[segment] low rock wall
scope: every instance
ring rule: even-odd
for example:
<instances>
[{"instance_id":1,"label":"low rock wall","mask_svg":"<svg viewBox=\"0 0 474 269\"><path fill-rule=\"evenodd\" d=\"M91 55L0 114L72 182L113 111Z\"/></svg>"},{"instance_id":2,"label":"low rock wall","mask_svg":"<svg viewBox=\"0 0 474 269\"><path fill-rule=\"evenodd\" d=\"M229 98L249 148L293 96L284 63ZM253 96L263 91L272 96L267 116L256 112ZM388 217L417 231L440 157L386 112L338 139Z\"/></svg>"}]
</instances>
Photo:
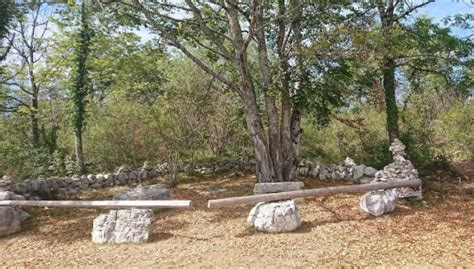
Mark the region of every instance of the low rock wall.
<instances>
[{"instance_id":1,"label":"low rock wall","mask_svg":"<svg viewBox=\"0 0 474 269\"><path fill-rule=\"evenodd\" d=\"M97 189L114 186L129 185L136 185L142 180L150 179L168 174L170 167L167 163L154 166L150 166L147 162L138 170L134 171L125 165L122 165L115 173L101 174L93 174L78 176L39 178L35 180L25 180L14 185L13 179L8 176L4 176L0 181L0 189L12 191L30 200L40 200L53 199L59 196L67 196L72 195L92 189ZM366 183L372 180L377 170L371 167L367 167L364 165L356 165L352 159L347 158L342 164L338 165L333 164L323 165L307 160L300 161L297 171L299 176L318 178L322 180L343 180ZM201 164L194 167L193 171L200 174L210 173L214 173L222 171L241 171L252 172L255 168L255 162L250 161L244 162L221 161L216 163ZM189 167L183 166L178 169L181 172L190 170Z\"/></svg>"}]
</instances>

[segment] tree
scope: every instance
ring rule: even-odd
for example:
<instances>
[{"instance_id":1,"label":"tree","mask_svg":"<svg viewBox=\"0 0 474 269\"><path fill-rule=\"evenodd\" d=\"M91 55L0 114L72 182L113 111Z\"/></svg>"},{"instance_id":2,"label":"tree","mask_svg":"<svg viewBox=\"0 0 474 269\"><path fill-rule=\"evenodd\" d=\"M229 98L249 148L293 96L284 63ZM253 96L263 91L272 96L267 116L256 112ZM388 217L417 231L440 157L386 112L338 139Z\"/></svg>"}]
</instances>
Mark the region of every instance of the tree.
<instances>
[{"instance_id":1,"label":"tree","mask_svg":"<svg viewBox=\"0 0 474 269\"><path fill-rule=\"evenodd\" d=\"M121 5L112 6L121 12L133 10L139 14L128 14L127 20L138 21L144 17L144 23L155 31L172 46L177 49L215 79L237 93L243 105L244 116L249 134L255 153L257 178L259 182L284 181L296 180L296 169L298 162L298 150L302 131L300 124L306 97L303 92L306 77L310 74L303 66L304 60L301 53L304 45L301 22L303 18L306 4L297 0L287 1L263 1L259 0L244 2L230 0L199 2L188 0L183 3L160 3L134 0L132 1L119 1ZM174 13L182 14L177 17ZM257 62L252 61L257 58Z\"/></svg>"},{"instance_id":2,"label":"tree","mask_svg":"<svg viewBox=\"0 0 474 269\"><path fill-rule=\"evenodd\" d=\"M10 39L7 45L3 48L3 41L7 36L9 32L9 27L13 20L17 12L16 7L14 2L9 0L5 0L0 2L0 43L2 51L0 51L0 62L3 61L11 48L13 40L13 38Z\"/></svg>"},{"instance_id":3,"label":"tree","mask_svg":"<svg viewBox=\"0 0 474 269\"><path fill-rule=\"evenodd\" d=\"M382 1L378 1L377 6L378 14L381 22L383 51L383 58L380 66L383 74L383 87L384 91L386 112L388 137L390 142L399 137L398 110L396 98L396 90L397 82L395 77L397 65L397 59L394 57L392 44L396 42L394 38L394 34L398 27L405 18L418 9L435 1L433 0L423 1L418 4L413 4L409 2L389 0L386 4Z\"/></svg>"},{"instance_id":4,"label":"tree","mask_svg":"<svg viewBox=\"0 0 474 269\"><path fill-rule=\"evenodd\" d=\"M77 170L79 174L84 174L86 170L84 158L83 145L83 135L86 119L86 108L87 98L90 92L87 61L90 51L90 45L92 33L88 20L85 1L82 1L81 5L80 20L80 28L76 37L76 41L74 55L74 59L75 65L72 86L71 90L69 92L70 98L73 104L72 115L73 126L75 137L75 149Z\"/></svg>"},{"instance_id":5,"label":"tree","mask_svg":"<svg viewBox=\"0 0 474 269\"><path fill-rule=\"evenodd\" d=\"M31 131L30 140L33 148L39 148L41 132L40 128L39 109L40 96L44 89L43 85L47 83L50 74L55 71L56 63L48 63L48 50L52 43L45 36L48 31L47 11L42 4L33 5L28 5L28 9L26 14L18 18L17 25L11 30L15 35L12 45L12 63L2 83L3 87L1 96L3 101L0 105L0 112L19 113L30 117L30 127Z\"/></svg>"}]
</instances>

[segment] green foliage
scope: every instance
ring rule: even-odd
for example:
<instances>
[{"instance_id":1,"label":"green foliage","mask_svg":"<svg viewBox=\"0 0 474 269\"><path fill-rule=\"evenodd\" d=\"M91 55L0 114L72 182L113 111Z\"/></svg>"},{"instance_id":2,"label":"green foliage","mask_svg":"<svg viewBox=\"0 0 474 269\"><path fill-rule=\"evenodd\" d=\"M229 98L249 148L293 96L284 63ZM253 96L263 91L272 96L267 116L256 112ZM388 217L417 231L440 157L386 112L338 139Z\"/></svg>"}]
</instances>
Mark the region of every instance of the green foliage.
<instances>
[{"instance_id":1,"label":"green foliage","mask_svg":"<svg viewBox=\"0 0 474 269\"><path fill-rule=\"evenodd\" d=\"M87 97L90 93L90 86L88 75L87 59L90 52L90 44L93 33L89 26L88 18L85 4L82 2L81 9L81 18L80 29L75 41L76 45L74 53L74 59L75 65L73 72L72 88L69 92L70 98L73 104L71 113L73 121L74 131L76 136L80 136L84 130L86 113L85 113Z\"/></svg>"},{"instance_id":2,"label":"green foliage","mask_svg":"<svg viewBox=\"0 0 474 269\"><path fill-rule=\"evenodd\" d=\"M384 137L386 132L385 121L383 114L373 109L365 109L365 110L342 113L338 113L337 117L350 120L362 119L363 127L359 129L351 127L339 121L334 120L324 128L307 122L303 125L304 133L302 140L301 153L303 158L307 158L325 163L341 163L347 155L352 158L358 163L368 164L377 168L381 168L385 165L390 162L390 156L388 150L388 142Z\"/></svg>"},{"instance_id":3,"label":"green foliage","mask_svg":"<svg viewBox=\"0 0 474 269\"><path fill-rule=\"evenodd\" d=\"M110 4L100 9L78 5L58 8L59 13L49 19L56 25L44 62L35 67L35 73L42 86L37 112L40 123L40 147L35 150L29 141L30 126L27 108L23 107L16 113L1 113L0 118L0 174L11 174L20 179L77 173L74 163L74 135L84 133L84 151L90 172L112 171L122 164L138 167L145 162L193 163L252 158L253 153L243 117L243 108L237 95L204 72L178 51L169 49L160 38L144 43L129 27L139 28L144 26L142 19L136 12L121 5ZM357 162L380 168L390 162L386 132L386 117L382 110L383 102L374 86L384 74L380 66L387 55L397 61L394 83L397 87L393 96L399 109L401 139L407 144L410 157L422 168L445 161L468 160L474 158L474 106L463 105L462 100L473 86L472 40L464 40L454 37L449 30L423 17L401 26L396 25L384 34L378 22L361 10L357 11L349 0L336 3L310 3L304 8L301 22L306 46L302 48L303 67L300 71L291 60L288 74L282 74L275 56L277 44L275 27L266 33L270 54L272 81L266 89L262 85L258 68L258 59L254 42L249 43L249 64L261 114L265 113L263 94L276 94L278 104L282 101L278 93L282 77L287 75L290 88L296 90L290 99L296 106L304 108L301 156L326 163L339 163L348 155ZM234 83L239 80L238 72L216 53L198 48L200 43L208 44L198 25L171 20L166 26L179 40L186 40L190 50ZM228 34L228 25L217 19L209 22L209 26L218 36L224 47L229 48L231 43L220 34ZM20 83L28 80L28 74L20 64L12 63L6 68L7 74L14 75ZM223 14L204 1L200 3L204 15ZM6 22L8 16L0 16L0 38ZM272 21L277 15L271 9L263 16ZM2 85L0 101L4 101L7 87ZM383 41L384 35L393 42L387 48ZM453 18L455 24L463 24L462 18ZM245 12L251 15L251 7L242 6ZM298 48L288 48L288 54L294 53ZM156 3L156 8L164 8L164 3ZM17 96L28 100L25 94ZM270 0L272 7L278 4Z\"/></svg>"},{"instance_id":4,"label":"green foliage","mask_svg":"<svg viewBox=\"0 0 474 269\"><path fill-rule=\"evenodd\" d=\"M0 41L4 39L9 31L8 29L16 13L16 8L14 2L15 1L6 0L2 0L4 1L0 1Z\"/></svg>"}]
</instances>

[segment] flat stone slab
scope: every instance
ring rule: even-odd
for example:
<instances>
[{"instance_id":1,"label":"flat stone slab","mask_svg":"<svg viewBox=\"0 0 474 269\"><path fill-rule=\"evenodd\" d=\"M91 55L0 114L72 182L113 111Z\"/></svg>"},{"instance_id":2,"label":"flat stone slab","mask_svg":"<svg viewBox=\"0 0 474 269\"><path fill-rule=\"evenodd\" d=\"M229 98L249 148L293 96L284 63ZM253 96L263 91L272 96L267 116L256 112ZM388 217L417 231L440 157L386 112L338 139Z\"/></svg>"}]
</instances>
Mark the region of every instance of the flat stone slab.
<instances>
[{"instance_id":1,"label":"flat stone slab","mask_svg":"<svg viewBox=\"0 0 474 269\"><path fill-rule=\"evenodd\" d=\"M265 203L260 203L253 207L248 217L247 222L249 225L260 231L271 232L275 233L278 232L284 232L296 230L297 228L301 226L301 217L300 212L294 200L289 200L287 201Z\"/></svg>"},{"instance_id":2,"label":"flat stone slab","mask_svg":"<svg viewBox=\"0 0 474 269\"><path fill-rule=\"evenodd\" d=\"M93 220L92 241L95 243L145 243L149 237L149 227L153 220L153 211L149 209L125 209L121 210L112 210L106 214L102 214Z\"/></svg>"},{"instance_id":3,"label":"flat stone slab","mask_svg":"<svg viewBox=\"0 0 474 269\"><path fill-rule=\"evenodd\" d=\"M304 188L304 184L305 183L297 181L299 182L287 182L265 183L256 183L254 187L254 194L276 193L281 192L300 190Z\"/></svg>"},{"instance_id":4,"label":"flat stone slab","mask_svg":"<svg viewBox=\"0 0 474 269\"><path fill-rule=\"evenodd\" d=\"M171 195L169 191L165 185L159 184L154 184L156 185L151 185L137 188L133 189L117 194L114 198L114 200L171 200Z\"/></svg>"}]
</instances>

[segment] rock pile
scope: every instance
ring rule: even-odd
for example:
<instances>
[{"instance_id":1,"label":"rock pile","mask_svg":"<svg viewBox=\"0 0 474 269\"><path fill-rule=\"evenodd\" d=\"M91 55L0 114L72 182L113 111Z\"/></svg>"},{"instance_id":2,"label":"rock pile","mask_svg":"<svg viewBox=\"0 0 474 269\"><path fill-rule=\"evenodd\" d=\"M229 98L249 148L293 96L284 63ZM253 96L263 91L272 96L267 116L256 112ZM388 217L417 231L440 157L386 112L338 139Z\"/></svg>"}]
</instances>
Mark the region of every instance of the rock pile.
<instances>
[{"instance_id":1,"label":"rock pile","mask_svg":"<svg viewBox=\"0 0 474 269\"><path fill-rule=\"evenodd\" d=\"M389 148L392 153L394 161L386 166L385 166L383 170L377 172L373 181L371 182L385 182L400 181L407 180L418 179L418 172L410 161L406 157L405 149L406 147L399 139L395 139ZM398 198L416 197L421 198L422 194L421 186L415 189L409 187L401 188L397 188Z\"/></svg>"},{"instance_id":2,"label":"rock pile","mask_svg":"<svg viewBox=\"0 0 474 269\"><path fill-rule=\"evenodd\" d=\"M149 227L153 220L153 211L149 209L125 209L123 210L111 210L108 214L103 214L94 219L93 223L92 240L95 243L143 243L147 241L149 237Z\"/></svg>"},{"instance_id":3,"label":"rock pile","mask_svg":"<svg viewBox=\"0 0 474 269\"><path fill-rule=\"evenodd\" d=\"M332 164L320 165L316 163L312 162L308 160L302 160L299 164L297 171L299 176L308 176L321 179L322 180L344 180L353 182L368 183L373 180L377 169L362 164L358 165L351 158L347 157L341 165Z\"/></svg>"},{"instance_id":4,"label":"rock pile","mask_svg":"<svg viewBox=\"0 0 474 269\"><path fill-rule=\"evenodd\" d=\"M53 199L60 195L71 195L92 189L123 185L137 185L141 180L150 179L155 177L164 175L167 171L168 164L160 164L155 167L151 167L147 162L144 166L137 171L132 171L128 166L123 165L118 169L116 173L108 174L92 174L80 176L64 177L55 177L45 178L41 177L36 180L25 180L17 184L12 184L11 177L4 176L0 182L0 189L6 189L21 195L30 200Z\"/></svg>"}]
</instances>

